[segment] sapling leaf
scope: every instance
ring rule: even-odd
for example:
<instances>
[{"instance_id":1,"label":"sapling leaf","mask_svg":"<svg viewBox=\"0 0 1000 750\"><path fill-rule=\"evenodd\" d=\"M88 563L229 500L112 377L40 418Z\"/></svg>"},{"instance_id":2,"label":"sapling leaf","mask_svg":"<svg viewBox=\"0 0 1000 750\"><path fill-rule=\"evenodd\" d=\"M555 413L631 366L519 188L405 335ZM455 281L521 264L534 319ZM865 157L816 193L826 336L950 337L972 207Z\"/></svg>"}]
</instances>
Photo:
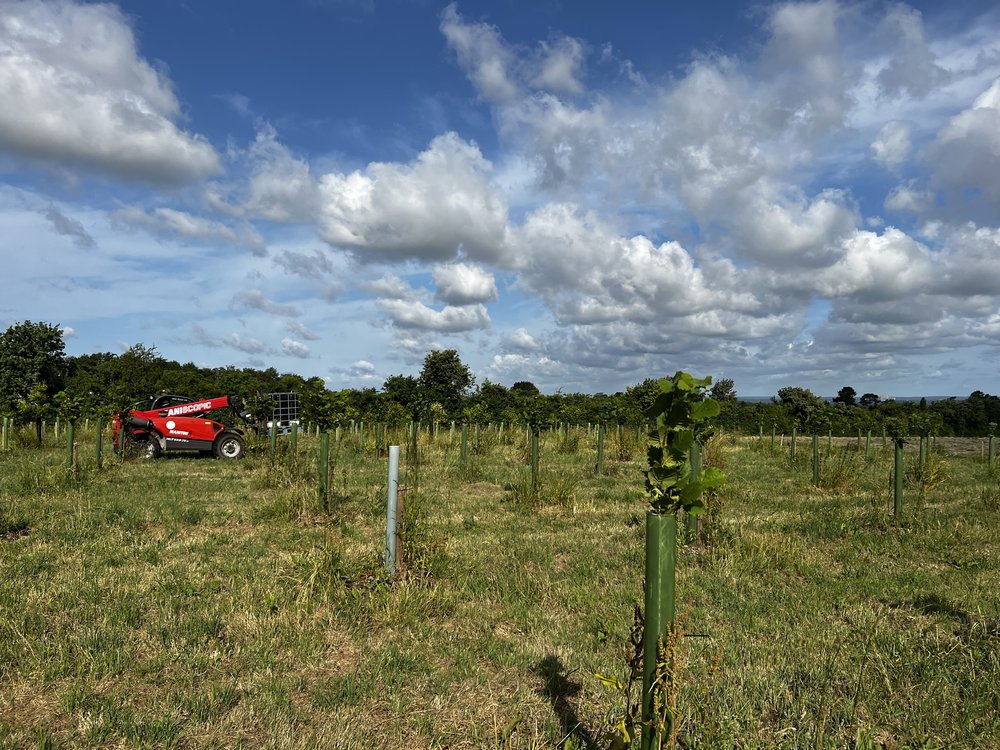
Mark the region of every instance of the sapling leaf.
<instances>
[{"instance_id":1,"label":"sapling leaf","mask_svg":"<svg viewBox=\"0 0 1000 750\"><path fill-rule=\"evenodd\" d=\"M682 400L675 400L664 415L668 425L678 426L690 423L689 414L689 406Z\"/></svg>"},{"instance_id":2,"label":"sapling leaf","mask_svg":"<svg viewBox=\"0 0 1000 750\"><path fill-rule=\"evenodd\" d=\"M660 392L644 415L655 422L655 428L649 432L647 452L649 468L646 472L646 492L653 509L658 512L673 512L681 508L704 508L698 496L705 490L723 483L724 475L716 469L700 475L692 475L690 453L697 440L707 438L712 432L711 420L720 413L720 404L705 398L704 390L713 380L709 377L697 379L679 370L672 378L659 380Z\"/></svg>"},{"instance_id":3,"label":"sapling leaf","mask_svg":"<svg viewBox=\"0 0 1000 750\"><path fill-rule=\"evenodd\" d=\"M683 507L687 508L693 506L698 500L703 488L702 484L696 480L687 484L680 489L679 498Z\"/></svg>"},{"instance_id":4,"label":"sapling leaf","mask_svg":"<svg viewBox=\"0 0 1000 750\"><path fill-rule=\"evenodd\" d=\"M662 378L657 381L657 384L663 394L672 392L674 389L674 382L670 379L666 378Z\"/></svg>"},{"instance_id":5,"label":"sapling leaf","mask_svg":"<svg viewBox=\"0 0 1000 750\"><path fill-rule=\"evenodd\" d=\"M720 470L714 467L708 467L702 471L699 480L704 489L709 489L720 486L725 483L725 474Z\"/></svg>"},{"instance_id":6,"label":"sapling leaf","mask_svg":"<svg viewBox=\"0 0 1000 750\"><path fill-rule=\"evenodd\" d=\"M691 419L694 421L703 421L716 416L721 412L721 405L715 400L707 399L696 403L692 406L691 413Z\"/></svg>"},{"instance_id":7,"label":"sapling leaf","mask_svg":"<svg viewBox=\"0 0 1000 750\"><path fill-rule=\"evenodd\" d=\"M677 433L674 441L671 447L671 454L677 456L683 461L694 444L694 434L689 430L684 430Z\"/></svg>"},{"instance_id":8,"label":"sapling leaf","mask_svg":"<svg viewBox=\"0 0 1000 750\"><path fill-rule=\"evenodd\" d=\"M674 400L672 394L666 393L660 393L654 400L651 406L644 411L644 415L648 418L657 418L659 422L660 416L671 406Z\"/></svg>"}]
</instances>

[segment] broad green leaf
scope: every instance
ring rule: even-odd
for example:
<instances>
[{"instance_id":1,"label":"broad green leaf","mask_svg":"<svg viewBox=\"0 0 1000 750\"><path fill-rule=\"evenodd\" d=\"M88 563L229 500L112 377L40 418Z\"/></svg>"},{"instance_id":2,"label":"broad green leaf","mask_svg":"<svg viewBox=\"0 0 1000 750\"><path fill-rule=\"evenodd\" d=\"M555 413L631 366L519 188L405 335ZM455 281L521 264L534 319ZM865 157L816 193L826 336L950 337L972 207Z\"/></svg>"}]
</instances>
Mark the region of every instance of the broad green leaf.
<instances>
[{"instance_id":1,"label":"broad green leaf","mask_svg":"<svg viewBox=\"0 0 1000 750\"><path fill-rule=\"evenodd\" d=\"M674 384L672 380L666 378L662 378L657 381L657 383L662 393L666 394L672 392L674 389Z\"/></svg>"},{"instance_id":2,"label":"broad green leaf","mask_svg":"<svg viewBox=\"0 0 1000 750\"><path fill-rule=\"evenodd\" d=\"M708 467L702 471L699 481L704 489L709 489L720 486L725 483L725 474L720 470L714 467Z\"/></svg>"},{"instance_id":3,"label":"broad green leaf","mask_svg":"<svg viewBox=\"0 0 1000 750\"><path fill-rule=\"evenodd\" d=\"M711 399L707 399L698 402L692 407L691 414L691 419L695 421L702 421L717 416L721 410L721 406L718 402Z\"/></svg>"},{"instance_id":4,"label":"broad green leaf","mask_svg":"<svg viewBox=\"0 0 1000 750\"><path fill-rule=\"evenodd\" d=\"M686 455L694 444L694 433L690 430L684 430L677 433L671 448L675 448L683 454L686 458Z\"/></svg>"},{"instance_id":5,"label":"broad green leaf","mask_svg":"<svg viewBox=\"0 0 1000 750\"><path fill-rule=\"evenodd\" d=\"M681 503L684 507L688 507L697 501L702 489L702 485L696 481L687 484L681 489L679 495Z\"/></svg>"},{"instance_id":6,"label":"broad green leaf","mask_svg":"<svg viewBox=\"0 0 1000 750\"><path fill-rule=\"evenodd\" d=\"M665 428L668 430L676 428L678 426L687 424L689 422L687 405L681 401L675 401L663 415L665 422Z\"/></svg>"},{"instance_id":7,"label":"broad green leaf","mask_svg":"<svg viewBox=\"0 0 1000 750\"><path fill-rule=\"evenodd\" d=\"M654 418L664 413L672 404L674 400L673 395L668 393L660 393L654 400L650 407L643 414L648 418Z\"/></svg>"}]
</instances>

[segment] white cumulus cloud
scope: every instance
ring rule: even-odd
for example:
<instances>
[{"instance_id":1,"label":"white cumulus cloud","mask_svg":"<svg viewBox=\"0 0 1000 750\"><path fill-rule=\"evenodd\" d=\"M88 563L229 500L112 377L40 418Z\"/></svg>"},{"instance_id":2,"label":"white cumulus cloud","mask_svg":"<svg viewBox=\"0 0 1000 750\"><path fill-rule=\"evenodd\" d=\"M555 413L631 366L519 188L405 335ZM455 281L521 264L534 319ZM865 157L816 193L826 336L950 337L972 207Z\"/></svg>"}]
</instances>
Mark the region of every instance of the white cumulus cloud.
<instances>
[{"instance_id":1,"label":"white cumulus cloud","mask_svg":"<svg viewBox=\"0 0 1000 750\"><path fill-rule=\"evenodd\" d=\"M436 288L436 298L449 305L465 305L497 301L498 295L495 279L492 274L480 267L463 263L434 266L432 277Z\"/></svg>"},{"instance_id":2,"label":"white cumulus cloud","mask_svg":"<svg viewBox=\"0 0 1000 750\"><path fill-rule=\"evenodd\" d=\"M310 354L310 348L303 343L286 336L281 342L281 350L285 354L299 358L307 358Z\"/></svg>"},{"instance_id":3,"label":"white cumulus cloud","mask_svg":"<svg viewBox=\"0 0 1000 750\"><path fill-rule=\"evenodd\" d=\"M65 0L3 0L0 4L0 149L18 156L62 163L75 163L129 178L158 182L184 182L220 172L219 156L204 138L184 132L176 124L181 111L170 80L140 55L130 24L121 11L111 4L82 4Z\"/></svg>"},{"instance_id":4,"label":"white cumulus cloud","mask_svg":"<svg viewBox=\"0 0 1000 750\"><path fill-rule=\"evenodd\" d=\"M328 173L320 181L321 206L318 230L322 238L333 246L351 250L361 261L412 258L426 260L451 260L461 248L472 258L489 259L500 253L505 237L507 214L504 199L488 178L493 167L482 155L475 144L463 140L452 132L438 137L410 164L372 163L365 170L348 174Z\"/></svg>"},{"instance_id":5,"label":"white cumulus cloud","mask_svg":"<svg viewBox=\"0 0 1000 750\"><path fill-rule=\"evenodd\" d=\"M399 328L441 332L442 333L456 333L484 329L490 327L490 317L485 307L480 304L456 307L446 306L440 310L433 309L417 300L390 300L379 300L378 304L387 313L394 324Z\"/></svg>"},{"instance_id":6,"label":"white cumulus cloud","mask_svg":"<svg viewBox=\"0 0 1000 750\"><path fill-rule=\"evenodd\" d=\"M443 11L440 29L457 56L460 65L465 69L476 88L485 99L492 101L503 101L516 96L518 89L510 70L516 59L496 27L485 23L466 23L458 13L456 4L452 3Z\"/></svg>"},{"instance_id":7,"label":"white cumulus cloud","mask_svg":"<svg viewBox=\"0 0 1000 750\"><path fill-rule=\"evenodd\" d=\"M911 138L912 128L908 123L897 121L891 121L881 128L871 146L871 151L873 159L882 166L888 168L894 168L905 162L909 155L912 147Z\"/></svg>"},{"instance_id":8,"label":"white cumulus cloud","mask_svg":"<svg viewBox=\"0 0 1000 750\"><path fill-rule=\"evenodd\" d=\"M525 328L521 327L508 334L503 340L503 345L507 348L522 351L535 351L541 348L538 342Z\"/></svg>"},{"instance_id":9,"label":"white cumulus cloud","mask_svg":"<svg viewBox=\"0 0 1000 750\"><path fill-rule=\"evenodd\" d=\"M928 150L928 157L934 169L934 180L949 190L952 201L959 205L969 200L976 200L973 189L986 196L993 219L1000 219L1000 78L997 78L968 108L953 117L939 132L935 141Z\"/></svg>"}]
</instances>

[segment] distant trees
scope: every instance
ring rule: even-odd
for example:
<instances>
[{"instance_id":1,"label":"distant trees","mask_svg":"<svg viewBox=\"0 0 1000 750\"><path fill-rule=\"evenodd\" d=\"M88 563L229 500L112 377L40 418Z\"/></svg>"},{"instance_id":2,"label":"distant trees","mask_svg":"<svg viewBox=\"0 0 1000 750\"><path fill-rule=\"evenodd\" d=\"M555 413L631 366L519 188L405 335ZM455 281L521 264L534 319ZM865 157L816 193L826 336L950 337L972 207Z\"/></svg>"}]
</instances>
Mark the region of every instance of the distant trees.
<instances>
[{"instance_id":1,"label":"distant trees","mask_svg":"<svg viewBox=\"0 0 1000 750\"><path fill-rule=\"evenodd\" d=\"M42 322L26 321L11 326L0 335L0 411L9 415L15 414L36 424L37 439L40 446L42 438L42 422L53 409L55 396L64 389L67 370L62 330L58 326Z\"/></svg>"},{"instance_id":2,"label":"distant trees","mask_svg":"<svg viewBox=\"0 0 1000 750\"><path fill-rule=\"evenodd\" d=\"M540 395L540 391L535 384L528 381L518 381L513 384L510 389L513 392L528 396Z\"/></svg>"},{"instance_id":3,"label":"distant trees","mask_svg":"<svg viewBox=\"0 0 1000 750\"><path fill-rule=\"evenodd\" d=\"M658 384L657 380L651 378L647 378L636 385L626 389L626 394L633 403L636 413L640 415L650 408L661 391Z\"/></svg>"},{"instance_id":4,"label":"distant trees","mask_svg":"<svg viewBox=\"0 0 1000 750\"><path fill-rule=\"evenodd\" d=\"M124 409L140 398L152 395L160 390L173 390L164 384L165 360L158 353L155 347L148 347L142 344L135 344L120 355L103 363L100 371L101 377L101 388L106 405L110 406L112 412Z\"/></svg>"},{"instance_id":5,"label":"distant trees","mask_svg":"<svg viewBox=\"0 0 1000 750\"><path fill-rule=\"evenodd\" d=\"M777 394L780 401L798 428L805 429L808 424L815 420L816 413L824 408L824 403L822 399L814 394L808 389L797 387L785 387L778 390Z\"/></svg>"},{"instance_id":6,"label":"distant trees","mask_svg":"<svg viewBox=\"0 0 1000 750\"><path fill-rule=\"evenodd\" d=\"M163 390L199 398L231 393L248 400L271 392L296 391L300 396L302 418L326 430L355 420L401 424L411 420L550 425L559 423L643 425L643 413L659 392L657 381L649 377L618 393L542 393L534 383L521 380L508 387L485 379L477 389L472 372L454 349L430 351L418 375L391 375L380 388L329 390L323 380L265 369L227 367L205 368L164 359L153 347L137 343L122 354L102 353L65 357L61 330L52 324L24 321L0 333L0 413L41 426L41 420L55 414L64 419L108 416L111 412ZM803 431L852 435L858 430L879 430L890 419L907 422L914 430L941 435L980 436L992 433L1000 420L1000 398L977 390L966 399L951 398L928 403L882 401L875 393L866 393L857 400L854 389L844 386L830 404L804 387L782 387L770 403L738 401L732 379L722 377L709 391L722 407L717 423L722 429L752 434L771 429L788 434L794 426Z\"/></svg>"},{"instance_id":7,"label":"distant trees","mask_svg":"<svg viewBox=\"0 0 1000 750\"><path fill-rule=\"evenodd\" d=\"M397 404L405 415L411 420L420 418L421 399L420 384L416 377L405 375L395 375L387 378L383 385L382 393L385 401Z\"/></svg>"},{"instance_id":8,"label":"distant trees","mask_svg":"<svg viewBox=\"0 0 1000 750\"><path fill-rule=\"evenodd\" d=\"M854 406L856 403L856 398L857 394L854 388L849 386L845 386L839 390L837 396L831 400L835 403L841 403L850 406Z\"/></svg>"},{"instance_id":9,"label":"distant trees","mask_svg":"<svg viewBox=\"0 0 1000 750\"><path fill-rule=\"evenodd\" d=\"M737 400L737 393L735 387L734 380L730 378L721 378L712 385L709 394L712 399L722 402Z\"/></svg>"},{"instance_id":10,"label":"distant trees","mask_svg":"<svg viewBox=\"0 0 1000 750\"><path fill-rule=\"evenodd\" d=\"M438 403L443 406L448 417L454 419L461 415L463 403L474 383L474 378L469 367L463 363L456 349L434 350L426 355L419 378L419 382L426 404Z\"/></svg>"}]
</instances>

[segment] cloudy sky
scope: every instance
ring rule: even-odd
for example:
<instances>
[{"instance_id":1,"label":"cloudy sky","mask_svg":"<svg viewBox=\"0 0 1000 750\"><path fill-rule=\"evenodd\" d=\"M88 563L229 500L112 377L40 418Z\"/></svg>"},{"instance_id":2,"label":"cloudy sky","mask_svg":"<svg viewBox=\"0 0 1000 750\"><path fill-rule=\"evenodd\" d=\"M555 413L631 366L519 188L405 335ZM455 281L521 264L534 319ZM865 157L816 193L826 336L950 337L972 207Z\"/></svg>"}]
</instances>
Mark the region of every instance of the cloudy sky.
<instances>
[{"instance_id":1,"label":"cloudy sky","mask_svg":"<svg viewBox=\"0 0 1000 750\"><path fill-rule=\"evenodd\" d=\"M456 348L481 381L533 381L546 391L608 392L679 369L735 379L740 395L768 395L789 384L831 395L844 385L885 395L1000 393L1000 11L993 2L866 2L738 3L380 0L81 2L61 0L0 0L0 327L29 318L63 325L69 353L116 352L140 342L170 358L210 366L234 364L323 376L331 388L379 386L393 373L416 373L431 348Z\"/></svg>"}]
</instances>

